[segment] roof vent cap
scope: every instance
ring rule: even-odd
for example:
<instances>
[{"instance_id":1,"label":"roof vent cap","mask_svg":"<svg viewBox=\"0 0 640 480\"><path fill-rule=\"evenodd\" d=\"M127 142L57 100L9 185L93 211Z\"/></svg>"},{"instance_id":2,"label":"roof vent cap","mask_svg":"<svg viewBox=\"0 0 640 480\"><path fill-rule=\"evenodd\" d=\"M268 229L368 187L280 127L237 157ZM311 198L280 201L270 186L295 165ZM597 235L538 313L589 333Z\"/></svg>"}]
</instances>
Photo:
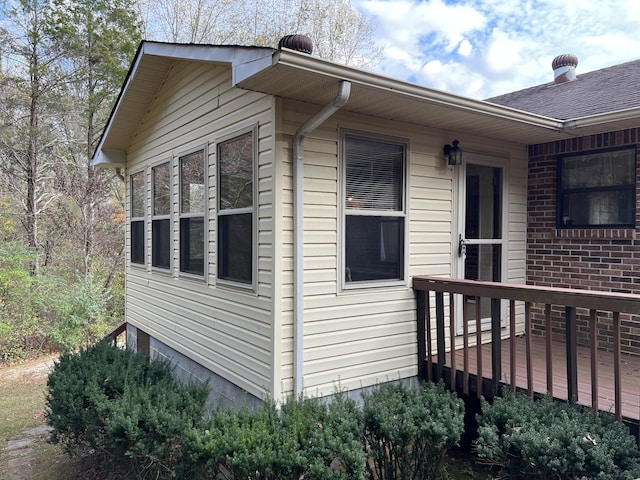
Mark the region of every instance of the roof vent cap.
<instances>
[{"instance_id":1,"label":"roof vent cap","mask_svg":"<svg viewBox=\"0 0 640 480\"><path fill-rule=\"evenodd\" d=\"M552 65L554 72L554 83L559 84L575 80L576 78L576 68L578 64L578 56L571 54L563 54L554 58Z\"/></svg>"},{"instance_id":2,"label":"roof vent cap","mask_svg":"<svg viewBox=\"0 0 640 480\"><path fill-rule=\"evenodd\" d=\"M291 35L287 35L281 38L278 44L278 49L286 48L304 53L311 55L313 50L313 46L310 37L300 34L295 34Z\"/></svg>"}]
</instances>

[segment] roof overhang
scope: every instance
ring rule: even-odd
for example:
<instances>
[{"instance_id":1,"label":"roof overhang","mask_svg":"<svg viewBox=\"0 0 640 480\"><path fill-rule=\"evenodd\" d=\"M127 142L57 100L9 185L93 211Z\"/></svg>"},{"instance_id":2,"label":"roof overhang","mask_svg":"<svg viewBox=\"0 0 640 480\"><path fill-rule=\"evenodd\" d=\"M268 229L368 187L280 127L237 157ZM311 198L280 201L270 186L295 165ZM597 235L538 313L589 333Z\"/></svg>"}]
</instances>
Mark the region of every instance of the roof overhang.
<instances>
[{"instance_id":1,"label":"roof overhang","mask_svg":"<svg viewBox=\"0 0 640 480\"><path fill-rule=\"evenodd\" d=\"M323 60L296 51L251 47L168 44L144 41L140 46L92 161L93 165L124 167L125 154L136 129L174 62L180 60L189 60L228 65L232 69L233 84L245 89L316 105L323 107L334 99L342 80L351 82L351 96L342 111L409 124L446 130L456 136L471 135L528 145L541 143L615 130L637 127L640 119L640 108L567 120L560 120L430 88Z\"/></svg>"},{"instance_id":2,"label":"roof overhang","mask_svg":"<svg viewBox=\"0 0 640 480\"><path fill-rule=\"evenodd\" d=\"M174 62L188 60L231 66L234 83L236 77L244 78L271 65L274 49L258 47L226 46L216 46L197 44L175 44L144 41L140 44L92 160L92 165L97 166L121 168L125 166L126 153L133 136Z\"/></svg>"}]
</instances>

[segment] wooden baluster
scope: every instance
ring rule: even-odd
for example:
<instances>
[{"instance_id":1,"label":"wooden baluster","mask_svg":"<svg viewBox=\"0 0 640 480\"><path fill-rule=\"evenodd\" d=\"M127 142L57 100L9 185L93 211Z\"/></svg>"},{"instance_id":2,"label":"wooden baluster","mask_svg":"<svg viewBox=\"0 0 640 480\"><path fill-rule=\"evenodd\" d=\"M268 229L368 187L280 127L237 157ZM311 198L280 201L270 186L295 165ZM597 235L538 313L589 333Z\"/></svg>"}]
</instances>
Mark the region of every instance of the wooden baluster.
<instances>
[{"instance_id":1,"label":"wooden baluster","mask_svg":"<svg viewBox=\"0 0 640 480\"><path fill-rule=\"evenodd\" d=\"M510 388L512 393L516 393L516 325L515 302L514 300L510 300L509 308L510 310L510 330L509 334L510 338Z\"/></svg>"},{"instance_id":2,"label":"wooden baluster","mask_svg":"<svg viewBox=\"0 0 640 480\"><path fill-rule=\"evenodd\" d=\"M527 390L529 398L533 398L533 380L532 357L532 349L531 326L531 306L530 302L525 302L525 341L526 363Z\"/></svg>"},{"instance_id":3,"label":"wooden baluster","mask_svg":"<svg viewBox=\"0 0 640 480\"><path fill-rule=\"evenodd\" d=\"M552 326L551 305L546 303L545 308L545 329L546 351L547 386L547 391L553 398L553 357L552 334Z\"/></svg>"},{"instance_id":4,"label":"wooden baluster","mask_svg":"<svg viewBox=\"0 0 640 480\"><path fill-rule=\"evenodd\" d=\"M444 309L444 292L435 292L436 302L436 333L437 351L436 380L443 379L443 368L446 360L445 355L445 332Z\"/></svg>"},{"instance_id":5,"label":"wooden baluster","mask_svg":"<svg viewBox=\"0 0 640 480\"><path fill-rule=\"evenodd\" d=\"M620 367L621 359L621 343L620 320L620 312L613 312L613 325L614 359L615 405L615 415L617 420L621 421L622 417L621 404L621 365Z\"/></svg>"},{"instance_id":6,"label":"wooden baluster","mask_svg":"<svg viewBox=\"0 0 640 480\"><path fill-rule=\"evenodd\" d=\"M455 317L454 298L454 294L450 292L449 296L450 310L450 320L449 324L450 332L450 354L451 362L450 380L451 384L450 387L451 391L456 391L456 355L455 340L456 336L455 327Z\"/></svg>"},{"instance_id":7,"label":"wooden baluster","mask_svg":"<svg viewBox=\"0 0 640 480\"><path fill-rule=\"evenodd\" d=\"M475 297L476 307L476 328L477 356L476 360L477 366L477 378L476 380L477 396L479 399L482 395L483 372L482 357L482 328L481 321L482 323L481 308L481 297Z\"/></svg>"},{"instance_id":8,"label":"wooden baluster","mask_svg":"<svg viewBox=\"0 0 640 480\"><path fill-rule=\"evenodd\" d=\"M492 393L495 397L499 392L499 383L501 379L501 326L501 300L498 298L491 298L491 337L492 369Z\"/></svg>"},{"instance_id":9,"label":"wooden baluster","mask_svg":"<svg viewBox=\"0 0 640 480\"><path fill-rule=\"evenodd\" d=\"M417 356L418 376L420 379L424 378L424 362L426 359L426 330L425 291L421 290L416 290L416 295L417 339Z\"/></svg>"},{"instance_id":10,"label":"wooden baluster","mask_svg":"<svg viewBox=\"0 0 640 480\"><path fill-rule=\"evenodd\" d=\"M433 382L433 356L432 337L430 311L430 291L425 291L425 309L427 348L427 377L428 381Z\"/></svg>"},{"instance_id":11,"label":"wooden baluster","mask_svg":"<svg viewBox=\"0 0 640 480\"><path fill-rule=\"evenodd\" d=\"M567 374L568 402L574 404L578 401L577 362L577 332L576 307L565 307L565 322L566 328L565 332L566 352Z\"/></svg>"},{"instance_id":12,"label":"wooden baluster","mask_svg":"<svg viewBox=\"0 0 640 480\"><path fill-rule=\"evenodd\" d=\"M598 328L597 311L591 308L590 313L590 345L591 349L590 353L591 359L591 385L592 407L595 412L598 412L598 390L599 392L598 383Z\"/></svg>"},{"instance_id":13,"label":"wooden baluster","mask_svg":"<svg viewBox=\"0 0 640 480\"><path fill-rule=\"evenodd\" d=\"M463 302L463 361L464 365L463 382L463 393L468 396L469 393L469 337L468 314L468 303L465 296L462 294Z\"/></svg>"}]
</instances>

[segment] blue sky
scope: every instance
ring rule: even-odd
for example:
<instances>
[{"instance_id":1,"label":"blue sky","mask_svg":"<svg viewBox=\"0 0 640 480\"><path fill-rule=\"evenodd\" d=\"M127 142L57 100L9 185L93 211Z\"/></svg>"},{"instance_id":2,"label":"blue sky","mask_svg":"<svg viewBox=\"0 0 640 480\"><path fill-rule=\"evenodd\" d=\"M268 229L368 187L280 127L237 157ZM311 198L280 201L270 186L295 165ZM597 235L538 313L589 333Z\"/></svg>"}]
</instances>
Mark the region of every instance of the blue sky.
<instances>
[{"instance_id":1,"label":"blue sky","mask_svg":"<svg viewBox=\"0 0 640 480\"><path fill-rule=\"evenodd\" d=\"M640 58L640 0L352 0L352 4L361 12L375 21L377 41L383 49L383 56L376 70L383 74L475 98L486 98L554 80L551 61L555 56L569 52L578 56L577 74Z\"/></svg>"}]
</instances>

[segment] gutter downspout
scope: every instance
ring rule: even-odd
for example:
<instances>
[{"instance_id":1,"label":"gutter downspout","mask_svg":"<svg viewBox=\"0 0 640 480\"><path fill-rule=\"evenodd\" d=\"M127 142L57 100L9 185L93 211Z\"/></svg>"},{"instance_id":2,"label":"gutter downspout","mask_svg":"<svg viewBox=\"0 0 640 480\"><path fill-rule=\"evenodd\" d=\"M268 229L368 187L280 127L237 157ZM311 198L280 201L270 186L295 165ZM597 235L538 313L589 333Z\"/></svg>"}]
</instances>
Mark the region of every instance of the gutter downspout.
<instances>
[{"instance_id":1,"label":"gutter downspout","mask_svg":"<svg viewBox=\"0 0 640 480\"><path fill-rule=\"evenodd\" d=\"M339 85L339 91L334 100L300 127L294 136L293 145L294 204L294 339L294 388L296 396L302 395L304 378L304 247L304 138L319 126L343 106L349 99L351 87L351 82L343 80Z\"/></svg>"}]
</instances>

